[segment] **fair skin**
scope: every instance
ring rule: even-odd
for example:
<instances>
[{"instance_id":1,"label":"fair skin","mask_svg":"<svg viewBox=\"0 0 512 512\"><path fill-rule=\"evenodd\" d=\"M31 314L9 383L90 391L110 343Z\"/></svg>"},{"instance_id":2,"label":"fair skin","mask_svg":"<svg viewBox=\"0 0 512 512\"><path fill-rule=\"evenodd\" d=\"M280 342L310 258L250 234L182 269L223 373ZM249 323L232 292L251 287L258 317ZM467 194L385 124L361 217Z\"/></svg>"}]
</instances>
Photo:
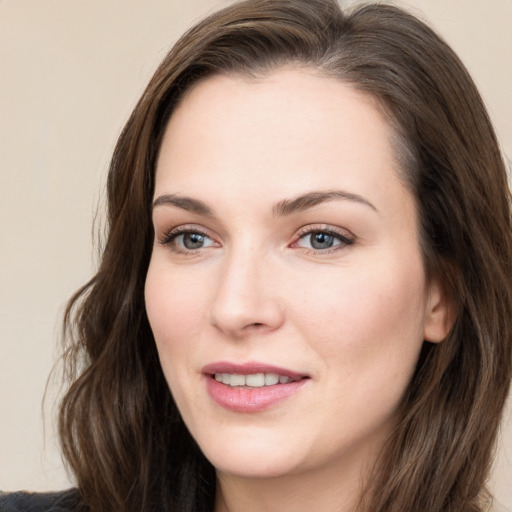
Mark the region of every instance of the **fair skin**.
<instances>
[{"instance_id":1,"label":"fair skin","mask_svg":"<svg viewBox=\"0 0 512 512\"><path fill-rule=\"evenodd\" d=\"M313 70L287 68L258 79L219 75L202 81L188 92L167 126L157 164L153 214L155 241L145 288L146 307L165 376L186 425L218 473L216 512L239 511L352 511L366 476L393 424L394 413L411 378L424 339L439 343L447 332L447 307L438 284L426 281L419 245L415 201L399 176L391 129L371 99L338 80L322 77ZM249 380L240 383L239 376L259 372L270 379L263 389ZM289 373L291 382L274 383L272 373ZM220 373L227 364L228 382Z\"/></svg>"}]
</instances>

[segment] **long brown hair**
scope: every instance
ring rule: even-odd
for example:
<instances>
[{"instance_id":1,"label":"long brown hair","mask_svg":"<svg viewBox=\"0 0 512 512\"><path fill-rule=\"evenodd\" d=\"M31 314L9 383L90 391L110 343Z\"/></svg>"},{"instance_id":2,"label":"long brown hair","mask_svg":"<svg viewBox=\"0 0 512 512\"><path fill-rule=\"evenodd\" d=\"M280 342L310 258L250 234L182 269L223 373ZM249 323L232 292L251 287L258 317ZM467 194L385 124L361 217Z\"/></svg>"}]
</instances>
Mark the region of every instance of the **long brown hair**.
<instances>
[{"instance_id":1,"label":"long brown hair","mask_svg":"<svg viewBox=\"0 0 512 512\"><path fill-rule=\"evenodd\" d=\"M345 14L334 0L250 0L230 5L195 26L182 37L160 65L130 117L117 143L108 178L108 234L98 272L70 301L64 322L67 374L71 383L60 410L60 432L64 454L75 475L84 505L95 511L213 511L216 474L185 428L163 377L145 310L143 290L153 242L151 215L155 162L165 125L184 92L199 80L218 73L258 76L286 64L313 67L326 76L333 76L376 98L396 134L396 149L405 181L416 199L421 226L421 244L427 275L442 280L456 310L456 324L442 344L424 344L417 369L400 407L397 424L378 461L366 492L362 495L361 508L375 512L474 512L484 510L484 488L496 435L512 372L512 242L510 200L504 163L483 103L467 71L447 44L421 21L395 7L372 3Z\"/></svg>"}]
</instances>

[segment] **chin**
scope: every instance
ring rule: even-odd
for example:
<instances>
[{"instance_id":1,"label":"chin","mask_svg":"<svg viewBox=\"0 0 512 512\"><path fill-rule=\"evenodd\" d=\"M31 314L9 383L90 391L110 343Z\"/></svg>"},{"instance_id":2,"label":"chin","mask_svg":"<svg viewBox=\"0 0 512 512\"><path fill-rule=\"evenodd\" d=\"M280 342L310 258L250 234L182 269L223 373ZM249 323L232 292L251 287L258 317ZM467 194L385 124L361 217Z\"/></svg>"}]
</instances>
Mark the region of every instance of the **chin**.
<instances>
[{"instance_id":1,"label":"chin","mask_svg":"<svg viewBox=\"0 0 512 512\"><path fill-rule=\"evenodd\" d=\"M260 439L248 439L248 434L230 438L230 443L223 443L217 438L210 443L199 443L203 453L218 472L232 475L242 478L272 478L281 477L298 471L302 464L301 458L296 449L286 448L281 441L276 440L270 441L264 438Z\"/></svg>"},{"instance_id":2,"label":"chin","mask_svg":"<svg viewBox=\"0 0 512 512\"><path fill-rule=\"evenodd\" d=\"M269 460L268 458L264 460L260 457L247 458L245 457L221 457L209 459L219 474L228 474L239 478L254 479L279 478L296 473L300 471L295 461L283 460L284 456L280 455L279 460L273 459Z\"/></svg>"}]
</instances>

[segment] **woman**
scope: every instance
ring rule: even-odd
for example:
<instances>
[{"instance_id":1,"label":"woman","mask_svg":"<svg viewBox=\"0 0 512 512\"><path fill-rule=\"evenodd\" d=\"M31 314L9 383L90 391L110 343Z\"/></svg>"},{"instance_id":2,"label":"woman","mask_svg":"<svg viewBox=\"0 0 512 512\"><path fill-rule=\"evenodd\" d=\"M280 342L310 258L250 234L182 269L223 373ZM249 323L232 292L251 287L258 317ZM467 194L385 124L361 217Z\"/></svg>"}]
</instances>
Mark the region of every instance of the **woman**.
<instances>
[{"instance_id":1,"label":"woman","mask_svg":"<svg viewBox=\"0 0 512 512\"><path fill-rule=\"evenodd\" d=\"M61 407L60 430L64 453L77 479L77 491L58 497L64 509L209 511L256 510L389 511L483 511L488 503L484 485L511 374L512 246L509 197L504 164L483 104L467 72L447 45L415 18L394 7L372 4L345 15L329 0L253 0L232 5L205 20L184 35L157 70L118 140L108 179L109 232L98 274L71 300L66 319L69 347L66 357L72 383Z\"/></svg>"}]
</instances>

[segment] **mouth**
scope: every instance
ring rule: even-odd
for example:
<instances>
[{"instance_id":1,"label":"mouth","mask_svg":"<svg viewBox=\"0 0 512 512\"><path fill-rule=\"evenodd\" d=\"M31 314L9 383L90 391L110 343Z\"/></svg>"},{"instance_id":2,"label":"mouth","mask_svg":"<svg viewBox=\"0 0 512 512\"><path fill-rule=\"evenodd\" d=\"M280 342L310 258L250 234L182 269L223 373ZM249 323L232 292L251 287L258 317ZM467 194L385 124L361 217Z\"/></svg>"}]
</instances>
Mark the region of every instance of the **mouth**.
<instances>
[{"instance_id":1,"label":"mouth","mask_svg":"<svg viewBox=\"0 0 512 512\"><path fill-rule=\"evenodd\" d=\"M267 386L272 386L280 384L286 384L309 378L307 374L301 373L284 368L257 362L249 362L240 364L222 361L209 364L202 369L202 373L216 380L216 381L231 387L242 387L259 388Z\"/></svg>"},{"instance_id":2,"label":"mouth","mask_svg":"<svg viewBox=\"0 0 512 512\"><path fill-rule=\"evenodd\" d=\"M211 398L219 405L226 409L236 412L257 412L267 409L298 393L310 379L309 375L299 373L286 369L253 362L242 364L237 364L225 362L218 362L206 366L201 370L206 379L206 388Z\"/></svg>"},{"instance_id":3,"label":"mouth","mask_svg":"<svg viewBox=\"0 0 512 512\"><path fill-rule=\"evenodd\" d=\"M240 388L240 387L247 388L262 388L268 386L273 386L281 384L286 384L300 380L302 378L292 378L285 375L280 375L276 373L258 373L248 374L226 373L216 373L211 375L216 381L231 387Z\"/></svg>"}]
</instances>

